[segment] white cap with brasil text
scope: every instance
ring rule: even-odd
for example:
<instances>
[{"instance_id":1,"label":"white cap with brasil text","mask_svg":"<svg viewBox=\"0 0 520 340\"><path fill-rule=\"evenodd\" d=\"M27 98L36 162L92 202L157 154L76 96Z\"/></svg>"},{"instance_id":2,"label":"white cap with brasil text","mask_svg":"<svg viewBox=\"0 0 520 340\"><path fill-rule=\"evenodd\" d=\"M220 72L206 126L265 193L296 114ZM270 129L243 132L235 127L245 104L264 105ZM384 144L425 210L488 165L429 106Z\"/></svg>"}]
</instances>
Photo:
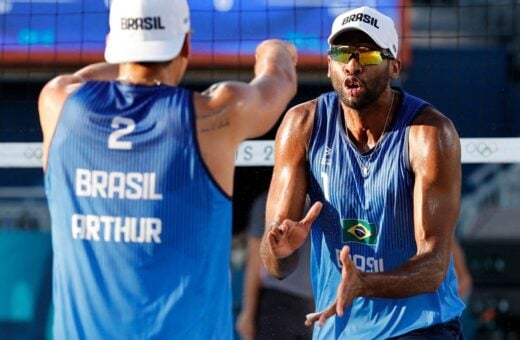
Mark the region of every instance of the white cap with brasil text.
<instances>
[{"instance_id":1,"label":"white cap with brasil text","mask_svg":"<svg viewBox=\"0 0 520 340\"><path fill-rule=\"evenodd\" d=\"M183 45L186 33L190 32L190 23L189 8L186 0L111 0L109 20L110 30L105 51L105 58L108 63L139 62L161 62L173 59L179 54Z\"/></svg>"},{"instance_id":2,"label":"white cap with brasil text","mask_svg":"<svg viewBox=\"0 0 520 340\"><path fill-rule=\"evenodd\" d=\"M359 30L365 33L380 47L390 51L394 58L397 57L398 49L398 37L393 20L389 17L374 9L366 6L364 6L341 14L335 18L332 27L331 33L328 39L329 45L332 45L333 40L340 34L349 30Z\"/></svg>"}]
</instances>

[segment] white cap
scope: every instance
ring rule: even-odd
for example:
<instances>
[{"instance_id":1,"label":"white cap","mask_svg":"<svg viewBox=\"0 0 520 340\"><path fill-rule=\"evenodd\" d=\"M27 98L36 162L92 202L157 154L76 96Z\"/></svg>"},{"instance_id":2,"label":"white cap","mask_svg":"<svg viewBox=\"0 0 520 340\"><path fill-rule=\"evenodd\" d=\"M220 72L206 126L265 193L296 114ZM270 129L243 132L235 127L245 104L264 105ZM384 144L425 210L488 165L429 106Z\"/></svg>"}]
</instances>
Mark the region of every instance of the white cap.
<instances>
[{"instance_id":1,"label":"white cap","mask_svg":"<svg viewBox=\"0 0 520 340\"><path fill-rule=\"evenodd\" d=\"M332 45L332 41L340 34L349 30L359 30L367 34L377 45L383 49L387 49L390 51L394 58L397 57L398 49L398 37L393 20L389 17L372 8L365 6L363 6L344 13L336 17L333 23L331 33L328 39L329 45Z\"/></svg>"},{"instance_id":2,"label":"white cap","mask_svg":"<svg viewBox=\"0 0 520 340\"><path fill-rule=\"evenodd\" d=\"M180 52L183 45L186 33L190 31L190 23L189 8L186 0L111 0L109 22L110 30L105 51L105 58L108 63L139 62L161 62L174 59Z\"/></svg>"}]
</instances>

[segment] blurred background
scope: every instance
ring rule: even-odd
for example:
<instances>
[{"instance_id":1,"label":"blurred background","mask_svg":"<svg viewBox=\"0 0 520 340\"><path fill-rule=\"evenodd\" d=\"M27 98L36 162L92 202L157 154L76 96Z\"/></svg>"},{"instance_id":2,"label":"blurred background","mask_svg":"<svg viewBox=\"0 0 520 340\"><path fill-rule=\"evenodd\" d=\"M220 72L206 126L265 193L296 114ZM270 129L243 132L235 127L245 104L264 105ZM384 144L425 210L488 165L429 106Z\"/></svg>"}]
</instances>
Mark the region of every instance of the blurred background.
<instances>
[{"instance_id":1,"label":"blurred background","mask_svg":"<svg viewBox=\"0 0 520 340\"><path fill-rule=\"evenodd\" d=\"M255 46L265 38L287 39L298 46L300 56L298 94L290 105L302 102L332 90L326 74L326 41L333 18L343 11L363 5L374 6L394 19L400 35L400 56L404 70L395 85L432 103L454 122L462 139L463 153L463 201L457 234L464 250L473 280L473 290L468 300L464 323L467 339L520 339L520 269L514 262L520 254L520 0L374 0L370 1L326 0L188 0L192 11L193 47L189 70L181 85L200 91L219 80L251 80ZM0 0L0 339L50 339L51 293L51 260L50 222L44 193L40 143L42 139L38 121L37 98L42 86L56 74L72 72L87 64L103 60L104 41L108 28L108 0ZM272 169L272 142L278 125L258 140L244 143L238 152L235 179L233 231L236 239L232 260L235 312L240 311L243 263L245 257L243 235L253 200L268 187Z\"/></svg>"}]
</instances>

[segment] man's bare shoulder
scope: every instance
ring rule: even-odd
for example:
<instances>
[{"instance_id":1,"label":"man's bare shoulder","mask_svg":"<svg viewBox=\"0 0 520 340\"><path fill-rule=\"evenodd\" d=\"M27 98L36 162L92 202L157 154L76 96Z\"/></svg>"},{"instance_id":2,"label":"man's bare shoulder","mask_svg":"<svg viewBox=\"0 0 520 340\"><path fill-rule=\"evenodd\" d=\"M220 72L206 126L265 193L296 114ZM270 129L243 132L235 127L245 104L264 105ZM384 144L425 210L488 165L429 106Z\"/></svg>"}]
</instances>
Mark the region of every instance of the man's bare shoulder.
<instances>
[{"instance_id":1,"label":"man's bare shoulder","mask_svg":"<svg viewBox=\"0 0 520 340\"><path fill-rule=\"evenodd\" d=\"M296 105L291 108L290 110L302 115L314 114L314 112L316 108L318 98L315 98Z\"/></svg>"},{"instance_id":2,"label":"man's bare shoulder","mask_svg":"<svg viewBox=\"0 0 520 340\"><path fill-rule=\"evenodd\" d=\"M449 163L452 167L460 163L460 139L453 123L449 118L433 107L429 106L424 109L414 118L410 131L409 139L410 161L411 166L415 173L430 173L432 169L441 165Z\"/></svg>"},{"instance_id":3,"label":"man's bare shoulder","mask_svg":"<svg viewBox=\"0 0 520 340\"><path fill-rule=\"evenodd\" d=\"M41 90L39 98L39 104L40 114L56 114L56 111L61 111L61 107L68 96L78 88L82 83L82 79L74 75L59 75L48 82Z\"/></svg>"},{"instance_id":4,"label":"man's bare shoulder","mask_svg":"<svg viewBox=\"0 0 520 340\"><path fill-rule=\"evenodd\" d=\"M302 158L308 148L313 126L317 99L313 99L297 105L288 110L277 133L276 140L276 147L280 150L288 151L292 156L301 155Z\"/></svg>"},{"instance_id":5,"label":"man's bare shoulder","mask_svg":"<svg viewBox=\"0 0 520 340\"><path fill-rule=\"evenodd\" d=\"M292 128L296 128L300 131L307 131L311 129L313 124L317 102L317 99L313 99L294 106L288 110L284 118L283 127Z\"/></svg>"},{"instance_id":6,"label":"man's bare shoulder","mask_svg":"<svg viewBox=\"0 0 520 340\"><path fill-rule=\"evenodd\" d=\"M453 138L458 138L457 132L455 126L451 120L445 115L433 106L427 106L415 117L412 123L411 130L411 138L416 137L420 137L421 134L424 133L428 134L428 132L442 136Z\"/></svg>"},{"instance_id":7,"label":"man's bare shoulder","mask_svg":"<svg viewBox=\"0 0 520 340\"><path fill-rule=\"evenodd\" d=\"M49 81L44 87L42 91L57 91L62 92L69 93L76 89L83 81L82 78L72 74L62 74L64 75L59 75Z\"/></svg>"}]
</instances>

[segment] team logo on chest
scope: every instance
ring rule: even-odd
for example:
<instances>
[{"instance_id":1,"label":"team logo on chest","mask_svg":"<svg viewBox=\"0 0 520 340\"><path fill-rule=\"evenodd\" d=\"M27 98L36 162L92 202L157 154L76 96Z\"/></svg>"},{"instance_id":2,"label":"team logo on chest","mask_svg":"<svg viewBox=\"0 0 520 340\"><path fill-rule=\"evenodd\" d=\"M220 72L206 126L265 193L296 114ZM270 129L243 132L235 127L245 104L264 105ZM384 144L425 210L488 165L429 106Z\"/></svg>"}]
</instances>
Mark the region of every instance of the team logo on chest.
<instances>
[{"instance_id":1,"label":"team logo on chest","mask_svg":"<svg viewBox=\"0 0 520 340\"><path fill-rule=\"evenodd\" d=\"M332 163L332 149L329 147L327 145L323 151L323 152L321 160L321 164L324 165L330 166Z\"/></svg>"},{"instance_id":2,"label":"team logo on chest","mask_svg":"<svg viewBox=\"0 0 520 340\"><path fill-rule=\"evenodd\" d=\"M354 242L361 243L369 245L375 245L377 241L377 227L375 223L371 223L367 221L356 219L341 219L342 235L342 239L343 243L350 242Z\"/></svg>"}]
</instances>

